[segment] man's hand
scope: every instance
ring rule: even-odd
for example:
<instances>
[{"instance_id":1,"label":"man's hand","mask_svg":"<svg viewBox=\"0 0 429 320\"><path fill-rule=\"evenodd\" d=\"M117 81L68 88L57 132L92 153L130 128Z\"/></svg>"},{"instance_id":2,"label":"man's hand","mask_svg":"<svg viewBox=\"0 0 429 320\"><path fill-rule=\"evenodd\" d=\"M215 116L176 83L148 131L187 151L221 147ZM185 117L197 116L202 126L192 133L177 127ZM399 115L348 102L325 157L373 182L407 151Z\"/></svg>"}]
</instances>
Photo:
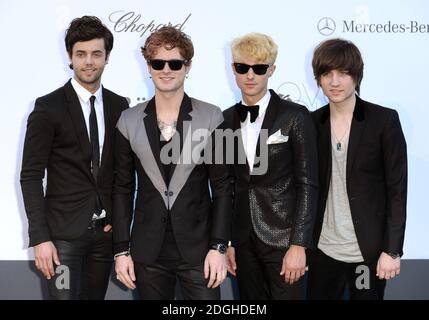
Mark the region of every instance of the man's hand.
<instances>
[{"instance_id":1,"label":"man's hand","mask_svg":"<svg viewBox=\"0 0 429 320\"><path fill-rule=\"evenodd\" d=\"M227 250L226 256L227 258L227 271L233 275L236 276L236 270L237 268L235 258L235 248L230 246Z\"/></svg>"},{"instance_id":2,"label":"man's hand","mask_svg":"<svg viewBox=\"0 0 429 320\"><path fill-rule=\"evenodd\" d=\"M400 274L400 259L399 257L394 259L386 253L382 252L377 263L377 272L376 277L377 275L380 279L384 279L388 280L395 277L395 276Z\"/></svg>"},{"instance_id":3,"label":"man's hand","mask_svg":"<svg viewBox=\"0 0 429 320\"><path fill-rule=\"evenodd\" d=\"M131 256L127 255L123 255L116 257L115 266L116 278L127 287L130 289L135 289L136 287L134 283L136 279L134 271L134 265Z\"/></svg>"},{"instance_id":4,"label":"man's hand","mask_svg":"<svg viewBox=\"0 0 429 320\"><path fill-rule=\"evenodd\" d=\"M106 232L110 232L112 229L112 225L108 224L104 226L103 231Z\"/></svg>"},{"instance_id":5,"label":"man's hand","mask_svg":"<svg viewBox=\"0 0 429 320\"><path fill-rule=\"evenodd\" d=\"M285 282L291 284L297 281L305 274L306 266L306 256L304 247L295 245L291 245L287 251L283 259L282 267L280 275L285 277Z\"/></svg>"},{"instance_id":6,"label":"man's hand","mask_svg":"<svg viewBox=\"0 0 429 320\"><path fill-rule=\"evenodd\" d=\"M60 263L58 256L57 251L52 241L47 241L34 246L35 262L36 268L43 273L43 274L48 280L56 274L54 269L53 262L59 267Z\"/></svg>"},{"instance_id":7,"label":"man's hand","mask_svg":"<svg viewBox=\"0 0 429 320\"><path fill-rule=\"evenodd\" d=\"M205 279L209 279L207 287L210 288L215 288L219 286L223 282L226 277L227 273L227 269L226 254L222 254L216 250L209 250L209 251L205 259L204 266L204 275Z\"/></svg>"}]
</instances>

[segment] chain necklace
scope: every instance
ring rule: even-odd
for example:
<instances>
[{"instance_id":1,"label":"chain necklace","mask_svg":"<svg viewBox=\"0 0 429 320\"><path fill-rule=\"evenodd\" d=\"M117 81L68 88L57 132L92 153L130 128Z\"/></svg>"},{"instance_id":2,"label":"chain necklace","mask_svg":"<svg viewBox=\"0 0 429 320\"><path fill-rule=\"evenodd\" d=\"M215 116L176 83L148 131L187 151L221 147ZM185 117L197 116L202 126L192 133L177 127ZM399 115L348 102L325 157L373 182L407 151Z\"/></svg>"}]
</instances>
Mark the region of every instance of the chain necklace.
<instances>
[{"instance_id":1,"label":"chain necklace","mask_svg":"<svg viewBox=\"0 0 429 320\"><path fill-rule=\"evenodd\" d=\"M336 141L336 147L337 151L342 151L342 141L346 135L350 126L351 123L349 123L346 128L343 134L340 139L338 139L333 128L332 127L332 132Z\"/></svg>"},{"instance_id":2,"label":"chain necklace","mask_svg":"<svg viewBox=\"0 0 429 320\"><path fill-rule=\"evenodd\" d=\"M157 123L162 135L166 141L168 141L172 138L176 131L177 121L175 121L171 124L168 124L164 122L159 119L157 119Z\"/></svg>"}]
</instances>

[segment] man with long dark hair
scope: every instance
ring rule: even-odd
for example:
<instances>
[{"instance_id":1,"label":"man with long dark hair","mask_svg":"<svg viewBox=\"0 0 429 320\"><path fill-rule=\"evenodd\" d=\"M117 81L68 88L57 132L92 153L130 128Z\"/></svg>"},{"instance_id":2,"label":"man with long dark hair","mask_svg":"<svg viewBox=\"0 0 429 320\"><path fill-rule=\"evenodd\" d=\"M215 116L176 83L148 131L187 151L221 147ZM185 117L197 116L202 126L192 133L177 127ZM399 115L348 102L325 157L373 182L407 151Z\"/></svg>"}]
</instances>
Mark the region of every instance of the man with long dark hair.
<instances>
[{"instance_id":1,"label":"man with long dark hair","mask_svg":"<svg viewBox=\"0 0 429 320\"><path fill-rule=\"evenodd\" d=\"M383 299L386 281L399 274L406 220L407 178L407 157L406 144L397 111L362 100L359 96L364 64L359 49L352 42L341 39L330 39L319 44L315 50L312 63L315 79L330 103L312 113L318 134L319 168L320 188L317 217L314 232L315 249L311 250L308 283L308 295L310 299L341 299L348 287L350 299Z\"/></svg>"}]
</instances>

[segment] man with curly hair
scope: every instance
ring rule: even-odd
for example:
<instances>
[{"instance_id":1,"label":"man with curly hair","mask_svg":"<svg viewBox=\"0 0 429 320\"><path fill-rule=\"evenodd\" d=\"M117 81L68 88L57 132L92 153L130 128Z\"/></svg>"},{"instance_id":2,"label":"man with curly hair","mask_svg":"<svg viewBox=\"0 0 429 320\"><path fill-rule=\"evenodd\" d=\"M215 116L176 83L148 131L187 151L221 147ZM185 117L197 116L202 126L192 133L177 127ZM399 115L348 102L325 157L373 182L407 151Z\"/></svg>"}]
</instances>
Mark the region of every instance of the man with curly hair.
<instances>
[{"instance_id":1,"label":"man with curly hair","mask_svg":"<svg viewBox=\"0 0 429 320\"><path fill-rule=\"evenodd\" d=\"M218 107L190 97L184 92L184 82L191 68L194 51L192 43L188 36L174 27L163 27L148 37L142 50L150 75L155 87L155 97L123 113L119 119L116 144L117 148L113 226L117 278L129 288L137 288L142 299L175 299L175 282L179 281L184 299L220 299L220 285L226 276L226 246L230 236L230 223L232 196L229 171L225 165L202 160L201 154L210 154L215 144L209 142L213 133L223 122L222 113ZM197 132L203 133L204 143L191 141L191 137ZM137 197L133 208L135 188L134 178L137 174ZM190 154L197 155L197 159L186 159ZM131 235L130 228L132 219L133 223ZM185 147L190 145L192 152Z\"/></svg>"}]
</instances>

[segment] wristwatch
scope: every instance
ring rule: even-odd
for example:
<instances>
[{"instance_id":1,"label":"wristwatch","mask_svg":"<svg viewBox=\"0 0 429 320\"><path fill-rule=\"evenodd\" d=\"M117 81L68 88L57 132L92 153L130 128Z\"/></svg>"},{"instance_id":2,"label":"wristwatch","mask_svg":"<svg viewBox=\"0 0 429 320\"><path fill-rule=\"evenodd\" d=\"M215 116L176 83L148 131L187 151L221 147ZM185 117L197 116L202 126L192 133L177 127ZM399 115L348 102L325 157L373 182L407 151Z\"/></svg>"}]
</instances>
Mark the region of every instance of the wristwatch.
<instances>
[{"instance_id":1,"label":"wristwatch","mask_svg":"<svg viewBox=\"0 0 429 320\"><path fill-rule=\"evenodd\" d=\"M391 258L395 259L400 257L400 254L396 253L387 253Z\"/></svg>"},{"instance_id":2,"label":"wristwatch","mask_svg":"<svg viewBox=\"0 0 429 320\"><path fill-rule=\"evenodd\" d=\"M214 244L210 246L210 249L217 250L219 253L224 254L225 254L227 250L227 246L226 245L221 243L216 243L218 244Z\"/></svg>"}]
</instances>

